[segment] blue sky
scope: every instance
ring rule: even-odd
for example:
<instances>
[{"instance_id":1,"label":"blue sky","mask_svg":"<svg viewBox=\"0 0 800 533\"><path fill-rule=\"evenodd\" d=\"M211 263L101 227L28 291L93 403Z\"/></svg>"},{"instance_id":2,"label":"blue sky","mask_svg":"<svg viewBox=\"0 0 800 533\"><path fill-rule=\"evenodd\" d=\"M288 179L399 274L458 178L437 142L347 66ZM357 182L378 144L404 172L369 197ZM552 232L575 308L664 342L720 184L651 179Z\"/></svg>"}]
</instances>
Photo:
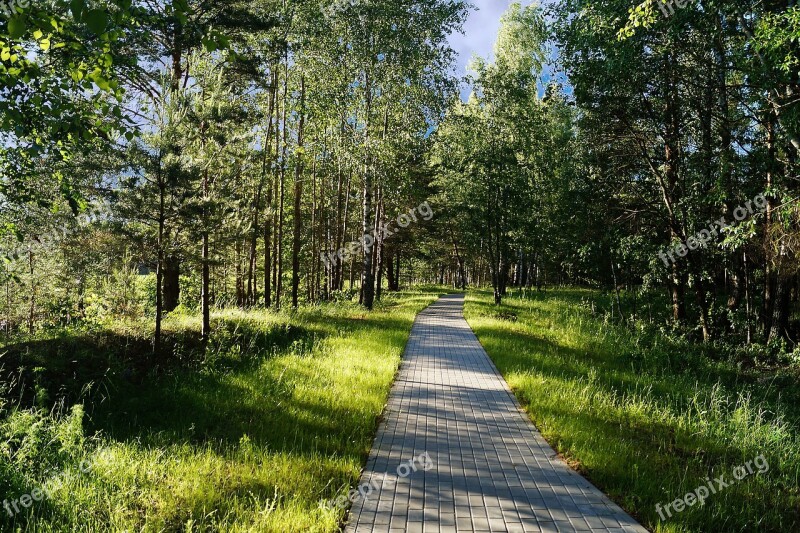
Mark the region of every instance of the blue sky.
<instances>
[{"instance_id":1,"label":"blue sky","mask_svg":"<svg viewBox=\"0 0 800 533\"><path fill-rule=\"evenodd\" d=\"M451 47L459 54L456 75L463 76L466 72L466 66L473 55L478 55L484 57L489 57L498 32L501 15L506 11L512 0L472 0L474 7L464 27L464 34L453 34L450 38Z\"/></svg>"},{"instance_id":2,"label":"blue sky","mask_svg":"<svg viewBox=\"0 0 800 533\"><path fill-rule=\"evenodd\" d=\"M476 55L487 58L491 57L494 43L497 36L500 24L500 18L514 0L471 0L471 3L475 6L464 26L464 34L457 33L450 36L450 43L452 47L458 54L456 69L456 76L463 77L466 73L467 65L472 57ZM470 92L470 87L464 87L461 92L462 97L465 101ZM550 79L550 73L546 70L543 76L545 82ZM532 0L521 0L522 5L530 4ZM540 2L541 5L547 2Z\"/></svg>"},{"instance_id":3,"label":"blue sky","mask_svg":"<svg viewBox=\"0 0 800 533\"><path fill-rule=\"evenodd\" d=\"M472 56L476 55L491 59L494 43L497 38L497 32L500 28L500 18L514 0L471 0L474 6L464 26L464 34L456 33L450 36L450 44L458 54L455 74L460 77L467 74L467 65ZM469 87L464 87L461 92L462 98L466 100L470 92ZM525 5L530 4L532 0L521 0L521 4Z\"/></svg>"}]
</instances>

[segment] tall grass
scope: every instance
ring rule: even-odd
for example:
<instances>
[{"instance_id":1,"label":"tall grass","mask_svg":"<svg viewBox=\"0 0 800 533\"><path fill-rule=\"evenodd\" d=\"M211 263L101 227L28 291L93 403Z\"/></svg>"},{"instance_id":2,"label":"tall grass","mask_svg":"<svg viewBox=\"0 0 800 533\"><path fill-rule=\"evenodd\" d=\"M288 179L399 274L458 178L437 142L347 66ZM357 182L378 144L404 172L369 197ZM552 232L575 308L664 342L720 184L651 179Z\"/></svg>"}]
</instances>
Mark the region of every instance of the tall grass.
<instances>
[{"instance_id":1,"label":"tall grass","mask_svg":"<svg viewBox=\"0 0 800 533\"><path fill-rule=\"evenodd\" d=\"M755 368L744 370L724 358L715 357L715 351L639 327L635 329L619 325L605 316L594 316L588 301L600 297L588 291L567 290L540 294L530 293L506 299L502 308L493 307L489 293L474 293L469 296L466 313L470 325L546 439L575 467L652 530L660 532L800 531L800 439L798 433L800 383L792 370L779 371ZM749 476L708 498L705 502L661 519L655 505L669 503L722 474L732 481L732 470L763 454L769 465L768 472Z\"/></svg>"},{"instance_id":2,"label":"tall grass","mask_svg":"<svg viewBox=\"0 0 800 533\"><path fill-rule=\"evenodd\" d=\"M171 316L165 325L173 352L154 361L146 352L149 330L139 323L120 324L112 331L94 331L75 339L69 335L1 347L20 367L7 375L23 376L13 388L24 393L6 395L0 406L0 499L13 500L49 483L51 495L11 516L0 508L0 527L4 531L46 532L151 531L251 531L256 532L337 531L345 511L320 505L319 501L343 494L357 483L415 314L436 298L436 290L421 290L388 296L372 314L348 302L303 308L296 312L221 311L214 314L214 333L207 350L199 352L193 340L200 326L196 316ZM39 377L40 396L78 401L76 409L45 409L25 390L34 386L32 375ZM85 459L92 467L85 473L78 468ZM51 486L55 476L65 479L56 489ZM40 371L30 374L30 365L39 365Z\"/></svg>"}]
</instances>

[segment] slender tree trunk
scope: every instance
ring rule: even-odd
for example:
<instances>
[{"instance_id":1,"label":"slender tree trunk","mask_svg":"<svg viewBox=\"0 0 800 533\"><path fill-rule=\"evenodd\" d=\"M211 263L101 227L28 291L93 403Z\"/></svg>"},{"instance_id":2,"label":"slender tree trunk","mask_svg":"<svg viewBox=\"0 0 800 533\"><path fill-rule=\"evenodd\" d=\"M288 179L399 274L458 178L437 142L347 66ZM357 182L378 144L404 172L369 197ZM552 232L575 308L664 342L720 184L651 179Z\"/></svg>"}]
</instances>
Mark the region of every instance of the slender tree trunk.
<instances>
[{"instance_id":1,"label":"slender tree trunk","mask_svg":"<svg viewBox=\"0 0 800 533\"><path fill-rule=\"evenodd\" d=\"M347 238L351 188L352 184L352 171L350 171L347 178L344 202L344 208L341 225L341 235L339 240L337 240L337 250L343 247L345 239ZM336 289L340 291L344 289L344 283L345 265L341 260L338 264ZM352 288L352 279L351 281L351 290Z\"/></svg>"},{"instance_id":2,"label":"slender tree trunk","mask_svg":"<svg viewBox=\"0 0 800 533\"><path fill-rule=\"evenodd\" d=\"M201 263L202 272L201 277L201 301L202 323L201 335L204 346L208 341L210 336L210 280L209 227L210 223L209 219L208 206L210 190L208 163L203 171L202 182L202 196L203 200L202 217L203 226L202 233L202 240ZM200 132L202 139L203 153L206 154L206 131L207 125L204 123L200 125Z\"/></svg>"},{"instance_id":3,"label":"slender tree trunk","mask_svg":"<svg viewBox=\"0 0 800 533\"><path fill-rule=\"evenodd\" d=\"M672 303L673 317L674 324L683 324L686 318L685 297L685 281L677 264L673 262L671 276L669 282Z\"/></svg>"},{"instance_id":4,"label":"slender tree trunk","mask_svg":"<svg viewBox=\"0 0 800 533\"><path fill-rule=\"evenodd\" d=\"M331 247L334 255L342 246L343 235L346 235L345 223L343 219L343 212L346 200L343 196L343 186L344 180L341 165L339 163L337 175L336 201L335 226L333 243ZM331 271L330 276L332 280L330 283L332 290L341 290L340 274L343 270L343 265L341 260L331 261L329 269ZM345 194L350 194L348 190Z\"/></svg>"},{"instance_id":5,"label":"slender tree trunk","mask_svg":"<svg viewBox=\"0 0 800 533\"><path fill-rule=\"evenodd\" d=\"M612 280L613 278L615 296L617 308L620 319L620 321L626 320L621 307L621 301L619 283L617 278L615 262L614 263L613 253L611 256L611 260Z\"/></svg>"},{"instance_id":6,"label":"slender tree trunk","mask_svg":"<svg viewBox=\"0 0 800 533\"><path fill-rule=\"evenodd\" d=\"M29 248L28 253L28 257L30 281L30 294L29 303L28 326L28 334L33 335L35 328L36 300L37 286L35 278L34 255L32 248Z\"/></svg>"},{"instance_id":7,"label":"slender tree trunk","mask_svg":"<svg viewBox=\"0 0 800 533\"><path fill-rule=\"evenodd\" d=\"M163 298L163 309L165 313L173 312L178 307L180 299L180 261L174 254L168 254L164 258L162 290Z\"/></svg>"},{"instance_id":8,"label":"slender tree trunk","mask_svg":"<svg viewBox=\"0 0 800 533\"><path fill-rule=\"evenodd\" d=\"M495 305L499 306L502 302L502 274L501 241L499 221L496 214L489 224L490 231L489 235L489 245L490 269Z\"/></svg>"},{"instance_id":9,"label":"slender tree trunk","mask_svg":"<svg viewBox=\"0 0 800 533\"><path fill-rule=\"evenodd\" d=\"M461 254L456 240L457 239L453 238L453 242L454 252L456 258L458 269L458 282L460 290L466 290L467 283L464 259Z\"/></svg>"},{"instance_id":10,"label":"slender tree trunk","mask_svg":"<svg viewBox=\"0 0 800 533\"><path fill-rule=\"evenodd\" d=\"M303 187L303 159L302 152L304 140L303 138L305 121L305 82L304 75L301 79L301 96L297 143L298 148L297 153L297 160L295 164L294 195L294 209L293 211L294 223L292 253L292 305L294 309L298 307L300 277L300 258L302 217L301 206Z\"/></svg>"},{"instance_id":11,"label":"slender tree trunk","mask_svg":"<svg viewBox=\"0 0 800 533\"><path fill-rule=\"evenodd\" d=\"M782 271L783 261L783 251L782 249L777 253L779 254L777 267L775 268L776 276L775 293L768 337L769 341L788 338L788 319L790 307L790 293L788 285L788 281Z\"/></svg>"},{"instance_id":12,"label":"slender tree trunk","mask_svg":"<svg viewBox=\"0 0 800 533\"><path fill-rule=\"evenodd\" d=\"M259 216L261 209L261 199L264 183L263 184L263 173L262 178L259 183L254 203L252 218L252 226L250 238L248 260L247 286L246 301L247 306L253 306L256 300L257 284L255 272L257 264L257 247L260 227Z\"/></svg>"},{"instance_id":13,"label":"slender tree trunk","mask_svg":"<svg viewBox=\"0 0 800 533\"><path fill-rule=\"evenodd\" d=\"M235 291L236 305L241 308L244 307L245 297L242 262L242 243L240 238L237 238L235 242Z\"/></svg>"},{"instance_id":14,"label":"slender tree trunk","mask_svg":"<svg viewBox=\"0 0 800 533\"><path fill-rule=\"evenodd\" d=\"M267 256L265 266L265 302L267 309L273 304L272 293L273 287L277 287L277 251L278 231L277 200L279 196L279 176L278 159L280 152L280 136L278 130L278 126L280 122L280 103L278 99L279 75L279 64L275 70L273 81L274 119L274 151L272 181L269 196L270 219L267 248L265 252Z\"/></svg>"},{"instance_id":15,"label":"slender tree trunk","mask_svg":"<svg viewBox=\"0 0 800 533\"><path fill-rule=\"evenodd\" d=\"M322 204L324 196L324 190L321 189L318 197L317 184L317 164L315 158L312 168L312 215L311 234L312 238L311 255L312 260L311 265L311 275L309 285L309 295L310 301L315 302L318 300L321 290L320 253L322 249L322 242L324 230L322 221L323 209ZM320 187L324 187L324 180L321 181Z\"/></svg>"},{"instance_id":16,"label":"slender tree trunk","mask_svg":"<svg viewBox=\"0 0 800 533\"><path fill-rule=\"evenodd\" d=\"M367 73L365 82L366 102L365 137L364 149L363 206L362 221L364 249L364 254L362 274L362 286L363 306L369 310L373 309L374 297L374 282L372 261L373 257L372 250L372 244L367 237L373 228L372 209L373 182L369 142L370 117L371 111L372 89L370 75Z\"/></svg>"},{"instance_id":17,"label":"slender tree trunk","mask_svg":"<svg viewBox=\"0 0 800 533\"><path fill-rule=\"evenodd\" d=\"M382 282L385 258L385 245L383 232L381 230L381 225L383 224L385 217L385 207L384 202L383 193L381 190L381 199L378 208L379 215L376 218L377 223L376 224L377 229L375 234L376 238L376 256L377 260L376 275L376 300L380 301L382 289Z\"/></svg>"},{"instance_id":18,"label":"slender tree trunk","mask_svg":"<svg viewBox=\"0 0 800 533\"><path fill-rule=\"evenodd\" d=\"M288 142L287 112L288 104L288 51L284 58L283 104L282 115L282 144L279 187L278 225L277 238L277 252L276 256L277 268L277 273L275 303L276 309L281 309L281 300L283 289L283 247L284 235L283 235L285 211L285 182Z\"/></svg>"},{"instance_id":19,"label":"slender tree trunk","mask_svg":"<svg viewBox=\"0 0 800 533\"><path fill-rule=\"evenodd\" d=\"M394 291L395 289L394 255L395 253L393 249L389 249L386 254L387 259L386 260L387 285L388 291Z\"/></svg>"},{"instance_id":20,"label":"slender tree trunk","mask_svg":"<svg viewBox=\"0 0 800 533\"><path fill-rule=\"evenodd\" d=\"M687 256L688 261L693 273L695 294L696 299L700 313L700 323L704 342L709 342L713 337L713 331L710 324L709 308L706 289L702 274L702 266L696 253L691 250Z\"/></svg>"},{"instance_id":21,"label":"slender tree trunk","mask_svg":"<svg viewBox=\"0 0 800 533\"><path fill-rule=\"evenodd\" d=\"M774 330L778 332L779 328L772 328L773 310L775 303L775 295L778 281L772 262L776 259L771 251L773 248L770 241L775 207L775 198L770 194L767 198L767 203L765 217L765 247L767 254L765 265L765 275L763 305L764 336L768 339ZM776 136L774 115L770 113L767 120L767 160L766 187L769 191L774 184L777 171L775 162L776 156Z\"/></svg>"},{"instance_id":22,"label":"slender tree trunk","mask_svg":"<svg viewBox=\"0 0 800 533\"><path fill-rule=\"evenodd\" d=\"M204 204L203 212L204 226L202 237L202 255L201 259L202 265L202 278L201 297L202 319L202 328L201 333L204 344L209 340L210 334L210 266L208 216L207 209ZM204 200L207 201L208 197L208 171L205 169L203 179L203 188Z\"/></svg>"},{"instance_id":23,"label":"slender tree trunk","mask_svg":"<svg viewBox=\"0 0 800 533\"><path fill-rule=\"evenodd\" d=\"M164 265L165 261L164 256L165 211L165 190L166 186L161 174L161 162L159 157L158 168L159 210L158 223L157 248L156 283L156 318L153 348L154 353L157 354L161 352L162 323L164 304L163 291Z\"/></svg>"},{"instance_id":24,"label":"slender tree trunk","mask_svg":"<svg viewBox=\"0 0 800 533\"><path fill-rule=\"evenodd\" d=\"M401 272L401 251L398 246L396 250L396 254L395 269L396 267L395 276L395 284L393 288L394 291L399 291L401 284L400 276Z\"/></svg>"}]
</instances>

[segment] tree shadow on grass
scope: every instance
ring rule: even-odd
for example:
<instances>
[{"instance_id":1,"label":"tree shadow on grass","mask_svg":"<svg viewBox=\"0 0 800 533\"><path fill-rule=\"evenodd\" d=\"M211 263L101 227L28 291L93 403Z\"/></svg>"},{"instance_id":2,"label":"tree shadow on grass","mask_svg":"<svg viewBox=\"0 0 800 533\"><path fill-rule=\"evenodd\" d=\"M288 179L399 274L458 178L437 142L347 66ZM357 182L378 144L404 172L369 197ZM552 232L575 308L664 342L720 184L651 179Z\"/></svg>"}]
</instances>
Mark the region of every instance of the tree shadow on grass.
<instances>
[{"instance_id":1,"label":"tree shadow on grass","mask_svg":"<svg viewBox=\"0 0 800 533\"><path fill-rule=\"evenodd\" d=\"M254 445L274 450L304 453L318 452L319 436L325 435L325 441L329 442L330 433L343 430L336 425L348 416L347 409L293 399L291 386L275 378L263 376L260 391L231 382L225 376L184 376L170 383L152 383L133 388L128 384L116 391L111 400L96 409L91 418L92 429L101 430L114 440L160 446L175 444L208 445L220 453L228 453L239 444L245 434Z\"/></svg>"},{"instance_id":2,"label":"tree shadow on grass","mask_svg":"<svg viewBox=\"0 0 800 533\"><path fill-rule=\"evenodd\" d=\"M722 475L731 486L721 494L712 495L706 505L675 516L669 521L695 531L737 531L750 530L758 523L760 531L796 531L800 521L797 509L797 496L774 491L774 481L767 482L767 491L747 484L754 476L747 477L743 483L733 483L732 470L744 463L743 450L730 445L724 438L701 437L685 429L676 430L673 426L652 420L628 424L595 412L578 412L569 405L536 405L537 418L561 421L559 425L573 428L557 435L560 446L566 449L591 450L592 461L589 465L577 464L570 455L566 460L583 475L652 530L659 521L655 505L668 503ZM730 521L727 527L720 527L719 513ZM735 504L724 502L726 498L736 500Z\"/></svg>"},{"instance_id":3,"label":"tree shadow on grass","mask_svg":"<svg viewBox=\"0 0 800 533\"><path fill-rule=\"evenodd\" d=\"M625 367L609 369L602 367L609 363L600 356L567 347L527 334L489 328L479 328L489 351L495 354L494 361L505 376L529 372L548 380L562 380L569 383L589 383L605 392L609 397L624 394L636 395L641 393L645 383L654 400L673 403L677 401L681 403L680 409L686 409L692 398L676 397L675 384L651 381L652 377L643 378L642 374ZM636 434L635 439L642 442L670 442L672 452L684 455L690 450L704 449L708 452L715 449L723 456L732 450L722 443L706 440L699 442L688 432L681 436L675 434L672 428L651 423L652 430L646 430ZM497 338L502 338L503 343L509 342L513 345L525 345L525 350L514 350L498 353L502 348L494 345ZM526 391L516 390L517 394L523 403L529 403L531 399L526 397ZM618 421L607 428L612 436L620 429ZM600 369L599 379L591 373ZM643 429L637 426L629 429L637 432ZM679 446L678 442L688 443ZM709 390L713 383L708 383Z\"/></svg>"},{"instance_id":4,"label":"tree shadow on grass","mask_svg":"<svg viewBox=\"0 0 800 533\"><path fill-rule=\"evenodd\" d=\"M557 368L583 365L603 373L603 378L622 391L632 392L643 383L654 390L657 396L664 398L674 398L676 389L675 376L679 376L681 384L691 384L691 389L682 390L683 394L693 394L697 388L708 390L720 383L730 390L737 390L744 386L757 386L761 381L758 375L742 372L730 365L720 365L706 357L704 346L688 351L685 345L672 345L664 338L658 347L661 352L655 357L649 357L647 353L650 349L646 343L634 354L624 345L620 351L608 353L603 345L597 350L576 351L566 346L553 344L540 337L505 327L502 322L495 326L489 324L481 326L478 330L486 333L488 342L492 339L508 339L512 342L534 347L528 352L555 354L572 363L553 363L542 357L537 358L537 364ZM532 312L519 305L529 301L515 298L499 308L484 301L471 301L470 306L476 309L475 315L502 320L507 312L523 316L526 323L559 323L563 318L559 313L544 306L539 306ZM560 290L550 295L539 294L533 299L542 303L555 299L571 301L576 302L585 297L588 291L574 290ZM530 366L529 356L516 357L515 365ZM779 390L783 395L800 393L797 386ZM536 346L537 342L547 343L548 350ZM586 311L585 320L598 320ZM516 354L503 354L504 357L514 358ZM777 390L772 392L772 401L777 397Z\"/></svg>"},{"instance_id":5,"label":"tree shadow on grass","mask_svg":"<svg viewBox=\"0 0 800 533\"><path fill-rule=\"evenodd\" d=\"M60 335L54 338L7 345L0 352L0 382L6 384L5 396L24 407L62 400L68 404L84 401L89 403L105 401L110 391L118 387L121 382L141 384L147 381L157 381L163 377L201 369L230 371L251 366L264 357L287 349L298 344L308 346L313 345L315 334L306 328L290 324L279 324L266 330L246 321L229 321L216 319L214 326L214 333L207 346L203 346L199 332L188 329L166 332L161 353L153 353L151 338L135 334L124 334L108 329L79 335Z\"/></svg>"},{"instance_id":6,"label":"tree shadow on grass","mask_svg":"<svg viewBox=\"0 0 800 533\"><path fill-rule=\"evenodd\" d=\"M512 299L511 305L498 308L484 301L470 302L475 315L497 319L483 322L477 330L500 370L507 376L517 375L522 381L515 392L536 422L545 423L555 445L589 460L585 468L571 460L588 478L613 495L628 508L640 509L652 525L659 521L653 510L655 504L669 501L701 484L707 475L727 473L750 458L751 451L730 441L729 435L700 434L693 424L678 424L625 413L620 414L601 408L581 409L567 401L554 402L540 396L547 393L547 383L573 386L591 383L592 387L609 398L627 394L638 396L646 389L648 399L669 407L681 417L693 410L692 402L697 393L711 396L719 381L731 388L722 394L735 395L742 385L757 385L752 377L741 375L735 368L719 366L699 358L683 358L684 366L677 370L671 362L639 360L626 353L604 353L605 345L600 351L578 350L513 327L496 314L503 309L517 311L526 325L545 329L563 317L546 306L536 306L532 312ZM742 498L749 501L747 509L736 503L736 524L756 524L770 513L768 530L780 530L778 525L791 523L793 529L800 521L794 508L796 498L787 496L776 502L774 497L742 485ZM702 512L682 514L678 521L689 527L707 528L713 521ZM525 384L525 373L542 379L545 383ZM716 502L717 511L728 512L729 503ZM771 475L793 476L792 472L781 474L775 468ZM778 458L769 457L770 464L780 464Z\"/></svg>"},{"instance_id":7,"label":"tree shadow on grass","mask_svg":"<svg viewBox=\"0 0 800 533\"><path fill-rule=\"evenodd\" d=\"M91 427L121 441L142 441L160 445L177 443L208 444L222 451L238 443L245 433L254 444L276 450L302 453L363 454L353 443L370 440L377 423L364 424L361 417L368 416L368 407L326 403L320 398L298 398L294 391L295 383L314 383L313 360L314 345L333 333L348 335L359 329L369 339L399 348L406 342L409 320L380 313L357 321L347 317L325 317L324 323L292 328L293 334L261 337L260 342L250 344L240 357L223 357L211 373L184 370L139 383L117 379L110 385L112 390L105 401L94 405L91 415ZM309 365L293 368L289 375L260 368L270 357L288 354L310 357ZM256 332L246 338L252 339L258 337Z\"/></svg>"},{"instance_id":8,"label":"tree shadow on grass","mask_svg":"<svg viewBox=\"0 0 800 533\"><path fill-rule=\"evenodd\" d=\"M87 406L89 432L101 431L111 440L130 444L138 450L175 446L209 452L229 461L256 462L258 457L281 453L292 455L292 470L312 469L305 477L334 481L322 491L328 498L336 495L343 483L352 482L352 460L364 459L377 425L374 405L355 405L330 401L322 395L294 395L293 382L313 383L312 359L319 355L313 351L320 340L332 335L348 336L357 331L357 338L383 344L399 351L405 342L411 324L408 315L393 317L394 310L407 311L431 300L424 294L388 303L373 314L349 310L333 318L323 313L306 322L289 319L286 324L266 325L254 319L216 320L211 341L204 351L196 332L189 330L167 336L164 353L152 356L150 338L110 331L35 341L4 347L6 367L16 372L18 388L27 403L36 403L35 388L63 398L69 403L84 402ZM229 499L234 513L244 495L255 494L266 499L286 497L286 490L254 478L218 488L226 503ZM271 357L282 356L309 357L309 366L299 364L286 376L267 364ZM179 516L163 517L177 528L194 513L195 518L207 511L200 500L179 505ZM57 509L46 510L47 517L35 519L57 524ZM87 383L95 383L91 390L103 389L101 394L86 395ZM249 442L257 455L252 459L244 442ZM25 490L23 486L8 487L12 492ZM302 490L320 490L312 484ZM305 494L309 499L324 495Z\"/></svg>"}]
</instances>

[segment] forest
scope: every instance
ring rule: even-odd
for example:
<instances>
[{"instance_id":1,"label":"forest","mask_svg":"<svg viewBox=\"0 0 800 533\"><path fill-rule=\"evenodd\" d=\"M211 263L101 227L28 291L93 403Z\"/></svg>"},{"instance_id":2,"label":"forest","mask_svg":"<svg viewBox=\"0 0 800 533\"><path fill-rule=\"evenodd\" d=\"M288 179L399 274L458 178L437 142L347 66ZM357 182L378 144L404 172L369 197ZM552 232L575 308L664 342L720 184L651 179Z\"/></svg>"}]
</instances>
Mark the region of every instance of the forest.
<instances>
[{"instance_id":1,"label":"forest","mask_svg":"<svg viewBox=\"0 0 800 533\"><path fill-rule=\"evenodd\" d=\"M90 456L95 478L69 477L41 504L0 513L2 531L337 531L345 511L317 506L356 485L415 315L443 293L467 292L466 318L510 385L530 414L549 442L621 506L654 531L778 531L797 529L800 473L800 344L800 5L794 0L560 0L508 4L490 57L473 56L466 74L458 71L450 36L460 34L475 6L460 0L0 0L0 446L0 493L19 495ZM660 520L652 505L667 498L662 487L625 488L634 474L630 463L592 474L591 458L624 453L610 445L595 450L563 416L550 417L549 388L513 376L549 363L511 358L508 351L532 350L545 332L577 353L555 352L580 384L608 383L616 422L634 434L652 406L671 428L654 435L641 472L667 461L680 487L695 486L668 457L677 452L702 473L713 464L735 465L767 448L773 478L703 509ZM580 393L559 382L562 402L580 402ZM692 424L713 412L715 418L700 430Z\"/></svg>"}]
</instances>

